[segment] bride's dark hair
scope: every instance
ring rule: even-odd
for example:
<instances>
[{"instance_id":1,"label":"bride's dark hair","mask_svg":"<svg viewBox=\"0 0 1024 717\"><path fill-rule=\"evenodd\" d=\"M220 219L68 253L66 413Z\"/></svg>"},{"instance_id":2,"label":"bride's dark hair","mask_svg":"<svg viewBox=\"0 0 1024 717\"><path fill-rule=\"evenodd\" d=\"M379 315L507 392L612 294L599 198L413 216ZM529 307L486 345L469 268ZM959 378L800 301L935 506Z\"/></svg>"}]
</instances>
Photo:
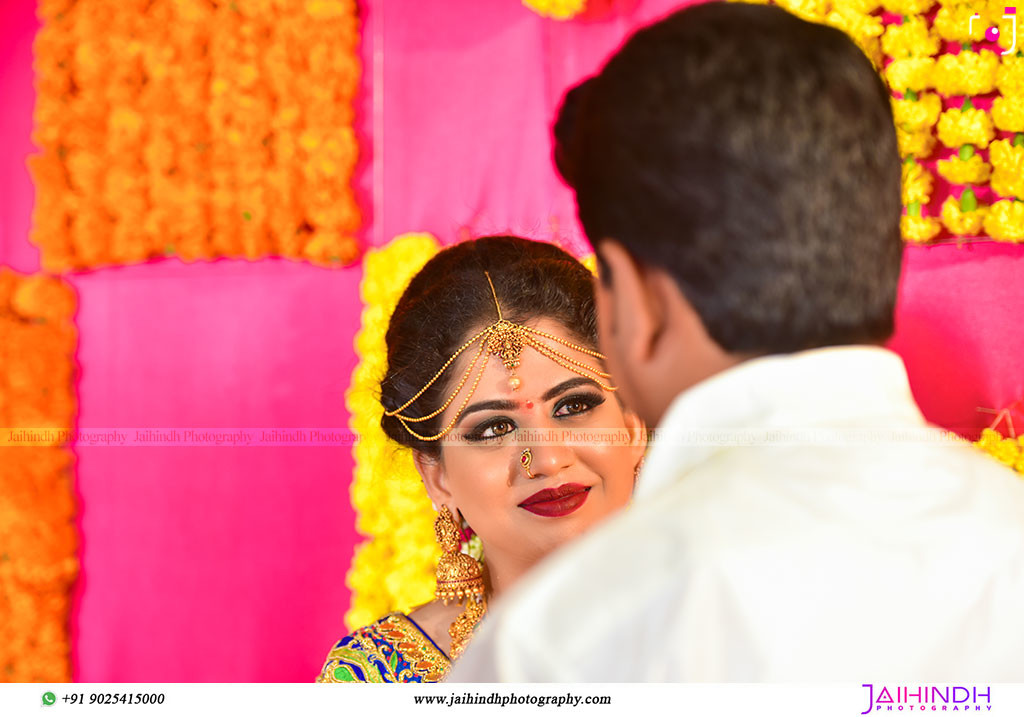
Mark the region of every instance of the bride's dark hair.
<instances>
[{"instance_id":1,"label":"bride's dark hair","mask_svg":"<svg viewBox=\"0 0 1024 717\"><path fill-rule=\"evenodd\" d=\"M437 372L448 358L474 333L497 320L495 304L484 271L491 276L504 318L517 323L543 317L555 320L568 331L572 339L596 350L596 316L591 272L567 252L551 244L509 236L488 236L454 245L439 252L414 277L402 295L391 318L386 336L388 366L380 385L382 405L391 411L409 401ZM460 375L452 365L436 383L401 413L415 418L435 411L447 397ZM382 416L381 427L391 439L437 458L440 452L439 442L419 440L408 432L395 417ZM442 429L441 416L413 424L418 434L432 436Z\"/></svg>"}]
</instances>

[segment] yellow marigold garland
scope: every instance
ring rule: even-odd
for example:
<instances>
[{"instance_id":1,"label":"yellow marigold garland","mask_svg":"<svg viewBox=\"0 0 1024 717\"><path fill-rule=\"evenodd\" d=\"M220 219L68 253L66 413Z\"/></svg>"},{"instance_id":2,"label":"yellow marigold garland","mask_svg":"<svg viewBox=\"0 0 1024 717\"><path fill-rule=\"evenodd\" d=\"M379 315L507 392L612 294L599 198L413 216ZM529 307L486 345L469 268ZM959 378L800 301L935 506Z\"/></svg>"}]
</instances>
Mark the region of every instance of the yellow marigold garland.
<instances>
[{"instance_id":1,"label":"yellow marigold garland","mask_svg":"<svg viewBox=\"0 0 1024 717\"><path fill-rule=\"evenodd\" d=\"M926 205L930 201L934 179L912 156L903 163L902 172L902 198L904 206L909 206L915 202L921 205Z\"/></svg>"},{"instance_id":2,"label":"yellow marigold garland","mask_svg":"<svg viewBox=\"0 0 1024 717\"><path fill-rule=\"evenodd\" d=\"M901 156L905 158L925 157L931 154L935 141L932 128L937 122L942 110L941 99L933 93L924 93L920 95L913 91L908 90L903 98L894 98L892 102L894 118L897 130L898 145ZM919 172L931 176L924 168L920 167ZM916 199L905 199L904 203L907 205ZM905 165L904 172L908 171Z\"/></svg>"},{"instance_id":3,"label":"yellow marigold garland","mask_svg":"<svg viewBox=\"0 0 1024 717\"><path fill-rule=\"evenodd\" d=\"M993 428L986 428L974 445L994 457L998 461L1024 475L1024 435L1016 438L1006 437Z\"/></svg>"},{"instance_id":4,"label":"yellow marigold garland","mask_svg":"<svg viewBox=\"0 0 1024 717\"><path fill-rule=\"evenodd\" d=\"M370 539L358 546L347 578L353 601L345 619L350 630L366 625L392 610L404 611L433 598L434 567L440 554L433 532L434 512L412 461L412 451L389 440L379 425L384 410L379 401L379 384L386 370L386 330L395 306L410 280L439 249L438 241L426 233L399 236L383 248L366 253L361 293L364 306L361 326L354 343L359 360L345 399L351 418L350 427L359 438L354 450L355 465L351 493L357 516L357 530Z\"/></svg>"},{"instance_id":5,"label":"yellow marigold garland","mask_svg":"<svg viewBox=\"0 0 1024 717\"><path fill-rule=\"evenodd\" d=\"M1024 54L1020 53L1016 55L1003 57L996 76L996 85L1001 95L994 100L991 113L994 125L1000 130L1009 132L1020 133L1024 132ZM1005 35L1010 33L1001 33L1000 40ZM1020 39L1024 43L1024 36Z\"/></svg>"},{"instance_id":6,"label":"yellow marigold garland","mask_svg":"<svg viewBox=\"0 0 1024 717\"><path fill-rule=\"evenodd\" d=\"M40 275L23 276L0 266L0 488L0 624L0 682L68 682L71 678L69 627L71 589L78 572L71 471L73 458L60 433L72 427L75 413L73 357L77 340L72 318L77 303L72 289L60 280Z\"/></svg>"},{"instance_id":7,"label":"yellow marigold garland","mask_svg":"<svg viewBox=\"0 0 1024 717\"><path fill-rule=\"evenodd\" d=\"M833 25L847 33L879 68L894 96L892 105L899 151L903 158L916 160L903 168L903 202L906 209L901 221L901 232L906 242L927 243L943 235L956 237L988 235L998 241L1024 241L1024 201L1024 177L1024 51L1002 56L988 41L986 29L999 27L998 47L1008 49L1014 33L1002 0L939 0L937 9L935 0L881 0L881 9L901 17L882 19L878 0L773 0L804 19ZM953 195L939 207L933 206L934 170L949 184ZM979 206L973 188L983 189L987 186L996 194L991 207ZM975 107L972 98L991 99L991 110ZM960 43L961 47L946 51L944 42ZM1018 135L1009 139L1000 132ZM772 0L738 0L764 2Z\"/></svg>"},{"instance_id":8,"label":"yellow marigold garland","mask_svg":"<svg viewBox=\"0 0 1024 717\"><path fill-rule=\"evenodd\" d=\"M328 265L351 264L361 252L354 236L361 220L350 183L357 159L352 106L359 85L358 26L355 0L297 0L207 3L196 0L156 0L147 4L101 0L87 5L41 0L38 13L43 22L34 47L37 88L34 139L41 152L30 160L37 189L31 240L41 247L44 270L53 271L137 262L171 253L187 260L225 256L254 258L277 255Z\"/></svg>"},{"instance_id":9,"label":"yellow marigold garland","mask_svg":"<svg viewBox=\"0 0 1024 717\"><path fill-rule=\"evenodd\" d=\"M543 16L558 20L567 20L572 18L581 13L585 8L586 4L586 0L522 0L523 5Z\"/></svg>"}]
</instances>

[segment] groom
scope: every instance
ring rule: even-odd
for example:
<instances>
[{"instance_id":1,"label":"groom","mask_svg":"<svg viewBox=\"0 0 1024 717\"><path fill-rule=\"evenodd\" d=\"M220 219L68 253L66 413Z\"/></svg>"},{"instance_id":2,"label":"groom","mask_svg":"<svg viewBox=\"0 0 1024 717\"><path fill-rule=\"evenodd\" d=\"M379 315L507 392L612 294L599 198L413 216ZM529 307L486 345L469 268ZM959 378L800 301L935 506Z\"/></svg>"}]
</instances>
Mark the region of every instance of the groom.
<instances>
[{"instance_id":1,"label":"groom","mask_svg":"<svg viewBox=\"0 0 1024 717\"><path fill-rule=\"evenodd\" d=\"M496 608L452 673L451 681L929 681L1023 681L1024 669L1024 482L989 457L927 425L911 396L903 363L881 345L891 336L901 261L901 173L888 92L866 56L840 31L798 19L775 6L713 3L687 8L635 34L597 75L569 95L557 127L559 168L575 190L580 220L599 258L598 302L601 343L623 397L657 432L631 508L551 558Z\"/></svg>"}]
</instances>

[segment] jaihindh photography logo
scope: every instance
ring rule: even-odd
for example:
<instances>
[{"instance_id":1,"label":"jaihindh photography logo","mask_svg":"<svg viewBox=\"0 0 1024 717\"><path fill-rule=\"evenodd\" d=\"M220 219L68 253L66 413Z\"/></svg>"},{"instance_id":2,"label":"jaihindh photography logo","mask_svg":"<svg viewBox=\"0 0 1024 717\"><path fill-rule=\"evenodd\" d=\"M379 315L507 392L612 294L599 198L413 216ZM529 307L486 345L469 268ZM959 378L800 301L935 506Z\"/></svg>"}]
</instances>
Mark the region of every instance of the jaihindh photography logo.
<instances>
[{"instance_id":1,"label":"jaihindh photography logo","mask_svg":"<svg viewBox=\"0 0 1024 717\"><path fill-rule=\"evenodd\" d=\"M865 715L881 711L890 712L925 711L932 712L987 712L991 710L991 687L949 685L941 686L922 686L910 687L868 683L861 686L867 691L863 694L867 699L867 708L860 713Z\"/></svg>"}]
</instances>

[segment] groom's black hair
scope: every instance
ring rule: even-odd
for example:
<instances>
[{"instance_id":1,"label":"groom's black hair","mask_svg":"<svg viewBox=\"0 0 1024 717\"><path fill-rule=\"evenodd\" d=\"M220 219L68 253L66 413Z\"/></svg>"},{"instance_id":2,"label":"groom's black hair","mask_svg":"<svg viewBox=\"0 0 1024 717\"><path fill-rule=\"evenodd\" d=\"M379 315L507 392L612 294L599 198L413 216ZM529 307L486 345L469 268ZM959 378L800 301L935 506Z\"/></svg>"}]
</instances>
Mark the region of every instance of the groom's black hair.
<instances>
[{"instance_id":1,"label":"groom's black hair","mask_svg":"<svg viewBox=\"0 0 1024 717\"><path fill-rule=\"evenodd\" d=\"M891 335L902 253L900 234L901 170L888 90L872 64L851 39L837 29L804 21L775 6L715 2L684 9L634 34L598 74L568 94L555 127L557 167L575 190L581 224L599 254L602 240L615 239L640 263L661 268L672 276L716 343L730 352L781 353L828 345L882 342Z\"/></svg>"}]
</instances>

